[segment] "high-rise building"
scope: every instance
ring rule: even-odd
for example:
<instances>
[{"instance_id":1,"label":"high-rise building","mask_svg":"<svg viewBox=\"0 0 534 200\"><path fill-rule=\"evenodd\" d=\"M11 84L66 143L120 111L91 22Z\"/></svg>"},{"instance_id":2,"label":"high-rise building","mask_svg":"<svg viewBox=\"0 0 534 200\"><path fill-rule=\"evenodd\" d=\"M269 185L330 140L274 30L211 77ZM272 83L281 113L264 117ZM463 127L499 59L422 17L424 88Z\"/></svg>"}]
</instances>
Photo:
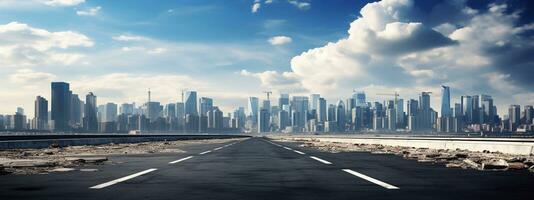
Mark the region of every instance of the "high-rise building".
<instances>
[{"instance_id":1,"label":"high-rise building","mask_svg":"<svg viewBox=\"0 0 534 200\"><path fill-rule=\"evenodd\" d=\"M69 123L69 119L71 104L71 99L70 94L71 96L70 88L69 84L64 82L51 82L51 120L54 131L64 132L65 131L70 131Z\"/></svg>"},{"instance_id":2,"label":"high-rise building","mask_svg":"<svg viewBox=\"0 0 534 200\"><path fill-rule=\"evenodd\" d=\"M134 104L124 103L122 105L121 103L119 110L119 114L131 115L134 114Z\"/></svg>"},{"instance_id":3,"label":"high-rise building","mask_svg":"<svg viewBox=\"0 0 534 200\"><path fill-rule=\"evenodd\" d=\"M86 104L85 102L83 125L85 131L92 132L97 132L98 130L97 108L97 97L91 92L89 92L86 96Z\"/></svg>"},{"instance_id":4,"label":"high-rise building","mask_svg":"<svg viewBox=\"0 0 534 200\"><path fill-rule=\"evenodd\" d=\"M357 92L356 91L353 95L353 99L355 99L355 103L357 107L358 106L363 107L367 105L365 92L361 91Z\"/></svg>"},{"instance_id":5,"label":"high-rise building","mask_svg":"<svg viewBox=\"0 0 534 200\"><path fill-rule=\"evenodd\" d=\"M310 97L310 101L311 101L309 106L309 110L318 110L318 105L320 97L320 94L311 94Z\"/></svg>"},{"instance_id":6,"label":"high-rise building","mask_svg":"<svg viewBox=\"0 0 534 200\"><path fill-rule=\"evenodd\" d=\"M48 128L48 101L44 98L40 96L37 96L35 102L34 121L34 128L38 130L47 130Z\"/></svg>"},{"instance_id":7,"label":"high-rise building","mask_svg":"<svg viewBox=\"0 0 534 200\"><path fill-rule=\"evenodd\" d=\"M534 124L534 109L532 105L527 105L524 107L525 123L528 124Z\"/></svg>"},{"instance_id":8,"label":"high-rise building","mask_svg":"<svg viewBox=\"0 0 534 200\"><path fill-rule=\"evenodd\" d=\"M480 123L492 125L494 124L494 117L496 113L493 112L493 100L491 96L487 95L480 95L479 99L480 101L480 106L479 119Z\"/></svg>"},{"instance_id":9,"label":"high-rise building","mask_svg":"<svg viewBox=\"0 0 534 200\"><path fill-rule=\"evenodd\" d=\"M259 108L259 101L257 97L250 97L248 98L247 109L247 116L251 117L256 120L258 112Z\"/></svg>"},{"instance_id":10,"label":"high-rise building","mask_svg":"<svg viewBox=\"0 0 534 200\"><path fill-rule=\"evenodd\" d=\"M461 96L462 111L464 119L464 123L465 122L468 124L470 124L474 122L474 118L473 115L474 115L473 111L474 109L473 104L473 100L471 96Z\"/></svg>"},{"instance_id":11,"label":"high-rise building","mask_svg":"<svg viewBox=\"0 0 534 200\"><path fill-rule=\"evenodd\" d=\"M194 116L198 116L197 103L197 92L195 91L188 91L186 92L185 105L185 114L188 115Z\"/></svg>"},{"instance_id":12,"label":"high-rise building","mask_svg":"<svg viewBox=\"0 0 534 200\"><path fill-rule=\"evenodd\" d=\"M71 99L70 118L70 123L72 127L80 127L82 126L83 114L83 109L84 105L83 101L80 100L77 94L71 94Z\"/></svg>"},{"instance_id":13,"label":"high-rise building","mask_svg":"<svg viewBox=\"0 0 534 200\"><path fill-rule=\"evenodd\" d=\"M336 107L336 119L338 131L342 132L345 131L346 118L346 114L345 111L346 111L344 103L342 100L339 100Z\"/></svg>"},{"instance_id":14,"label":"high-rise building","mask_svg":"<svg viewBox=\"0 0 534 200\"><path fill-rule=\"evenodd\" d=\"M297 131L302 131L303 127L304 129L307 121L307 118L309 103L308 97L304 96L293 96L290 106L291 107L291 111L293 118L292 117L293 122L292 123L293 127L297 129Z\"/></svg>"},{"instance_id":15,"label":"high-rise building","mask_svg":"<svg viewBox=\"0 0 534 200\"><path fill-rule=\"evenodd\" d=\"M271 131L270 130L270 114L268 110L264 108L262 108L259 113L258 120L258 133L267 132Z\"/></svg>"},{"instance_id":16,"label":"high-rise building","mask_svg":"<svg viewBox=\"0 0 534 200\"><path fill-rule=\"evenodd\" d=\"M319 98L318 102L317 111L317 117L316 117L318 122L323 122L327 121L327 104L325 99L323 98Z\"/></svg>"},{"instance_id":17,"label":"high-rise building","mask_svg":"<svg viewBox=\"0 0 534 200\"><path fill-rule=\"evenodd\" d=\"M441 108L441 118L450 117L453 115L450 113L451 108L450 103L450 89L448 86L442 85L442 89Z\"/></svg>"},{"instance_id":18,"label":"high-rise building","mask_svg":"<svg viewBox=\"0 0 534 200\"><path fill-rule=\"evenodd\" d=\"M281 108L283 108L283 105L289 105L289 94L280 94L278 105Z\"/></svg>"},{"instance_id":19,"label":"high-rise building","mask_svg":"<svg viewBox=\"0 0 534 200\"><path fill-rule=\"evenodd\" d=\"M108 103L104 105L104 109L102 117L102 122L113 122L117 121L117 104L113 103Z\"/></svg>"},{"instance_id":20,"label":"high-rise building","mask_svg":"<svg viewBox=\"0 0 534 200\"><path fill-rule=\"evenodd\" d=\"M207 113L213 109L213 98L201 97L199 101L200 107L200 115L207 116Z\"/></svg>"},{"instance_id":21,"label":"high-rise building","mask_svg":"<svg viewBox=\"0 0 534 200\"><path fill-rule=\"evenodd\" d=\"M515 132L519 126L521 121L520 119L521 115L520 112L520 105L510 105L508 115L509 113L509 131L511 132Z\"/></svg>"}]
</instances>

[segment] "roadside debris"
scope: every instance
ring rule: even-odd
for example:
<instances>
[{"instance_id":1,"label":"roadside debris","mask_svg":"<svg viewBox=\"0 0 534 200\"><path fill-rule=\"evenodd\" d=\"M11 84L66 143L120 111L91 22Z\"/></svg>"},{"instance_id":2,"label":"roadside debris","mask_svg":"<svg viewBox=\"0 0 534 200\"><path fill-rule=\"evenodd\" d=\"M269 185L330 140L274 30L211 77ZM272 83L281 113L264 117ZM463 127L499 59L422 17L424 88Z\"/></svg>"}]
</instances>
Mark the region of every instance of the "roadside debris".
<instances>
[{"instance_id":1,"label":"roadside debris","mask_svg":"<svg viewBox=\"0 0 534 200\"><path fill-rule=\"evenodd\" d=\"M0 150L0 175L9 174L43 174L50 173L74 171L85 166L91 166L105 164L122 164L109 161L108 156L117 155L132 155L162 153L185 153L181 148L188 145L214 143L215 144L242 139L209 139L207 140L186 140L172 141L150 142L123 144L109 144L93 146L89 145L79 146L60 147L59 145L50 145L50 147L45 149L24 149ZM95 172L99 169L80 169L80 171L89 172Z\"/></svg>"},{"instance_id":2,"label":"roadside debris","mask_svg":"<svg viewBox=\"0 0 534 200\"><path fill-rule=\"evenodd\" d=\"M311 147L320 150L334 153L343 152L369 152L373 154L391 154L401 156L406 159L413 160L425 163L436 163L443 164L447 167L454 168L473 169L487 171L528 170L534 173L534 155L528 156L506 154L498 152L482 151L484 152L476 152L460 149L452 150L438 149L420 148L393 146L389 146L377 144L356 144L333 142L322 142L316 139L288 138L278 139L279 141L301 142L301 147Z\"/></svg>"}]
</instances>

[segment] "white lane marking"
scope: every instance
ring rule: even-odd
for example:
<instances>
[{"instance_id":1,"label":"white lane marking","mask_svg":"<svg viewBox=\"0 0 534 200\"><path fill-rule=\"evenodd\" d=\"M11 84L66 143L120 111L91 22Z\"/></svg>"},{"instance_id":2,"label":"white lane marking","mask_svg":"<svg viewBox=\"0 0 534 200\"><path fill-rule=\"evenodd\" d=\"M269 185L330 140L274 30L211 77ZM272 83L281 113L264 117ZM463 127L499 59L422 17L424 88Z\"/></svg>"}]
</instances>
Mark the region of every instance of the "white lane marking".
<instances>
[{"instance_id":1,"label":"white lane marking","mask_svg":"<svg viewBox=\"0 0 534 200\"><path fill-rule=\"evenodd\" d=\"M199 154L201 155L206 154L211 152L211 150L206 151Z\"/></svg>"},{"instance_id":2,"label":"white lane marking","mask_svg":"<svg viewBox=\"0 0 534 200\"><path fill-rule=\"evenodd\" d=\"M168 163L170 164L174 164L188 159L193 158L193 156L189 156L178 160L176 160Z\"/></svg>"},{"instance_id":3,"label":"white lane marking","mask_svg":"<svg viewBox=\"0 0 534 200\"><path fill-rule=\"evenodd\" d=\"M291 148L287 147L283 147L283 148L289 150L293 150Z\"/></svg>"},{"instance_id":4,"label":"white lane marking","mask_svg":"<svg viewBox=\"0 0 534 200\"><path fill-rule=\"evenodd\" d=\"M219 147L212 150L216 151L222 149L224 147Z\"/></svg>"},{"instance_id":5,"label":"white lane marking","mask_svg":"<svg viewBox=\"0 0 534 200\"><path fill-rule=\"evenodd\" d=\"M297 150L292 150L295 152L299 154L303 155L306 154L302 152Z\"/></svg>"},{"instance_id":6,"label":"white lane marking","mask_svg":"<svg viewBox=\"0 0 534 200\"><path fill-rule=\"evenodd\" d=\"M150 168L152 169L145 170L131 175L127 176L114 180L104 183L94 186L90 187L90 189L101 189L118 183L134 178L157 170L156 168Z\"/></svg>"},{"instance_id":7,"label":"white lane marking","mask_svg":"<svg viewBox=\"0 0 534 200\"><path fill-rule=\"evenodd\" d=\"M343 171L344 171L358 177L366 180L373 183L388 189L400 189L400 188L389 184L373 178L363 174L357 172L349 169L343 169Z\"/></svg>"},{"instance_id":8,"label":"white lane marking","mask_svg":"<svg viewBox=\"0 0 534 200\"><path fill-rule=\"evenodd\" d=\"M314 156L310 156L310 158L311 158L325 164L333 164L331 162L324 160L320 158Z\"/></svg>"}]
</instances>

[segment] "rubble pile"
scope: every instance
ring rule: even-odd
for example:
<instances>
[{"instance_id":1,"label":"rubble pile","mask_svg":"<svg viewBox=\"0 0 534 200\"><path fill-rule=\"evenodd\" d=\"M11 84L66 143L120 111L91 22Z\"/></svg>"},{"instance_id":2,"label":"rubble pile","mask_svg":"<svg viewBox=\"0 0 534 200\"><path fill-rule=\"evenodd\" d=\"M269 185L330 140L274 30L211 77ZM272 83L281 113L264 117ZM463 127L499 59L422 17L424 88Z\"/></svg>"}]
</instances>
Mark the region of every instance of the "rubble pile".
<instances>
[{"instance_id":1,"label":"rubble pile","mask_svg":"<svg viewBox=\"0 0 534 200\"><path fill-rule=\"evenodd\" d=\"M446 167L455 168L472 169L488 171L525 170L534 171L534 156L514 155L497 152L491 152L487 151L481 152L476 152L458 149L454 150L419 148L410 147L390 146L375 144L356 144L333 142L322 142L316 139L308 139L293 138L289 139L278 139L284 141L301 142L300 147L309 147L324 151L335 153L342 152L369 152L373 154L389 154L401 156L410 160L415 160L419 162L444 164Z\"/></svg>"},{"instance_id":2,"label":"rubble pile","mask_svg":"<svg viewBox=\"0 0 534 200\"><path fill-rule=\"evenodd\" d=\"M172 141L150 142L123 144L88 145L80 146L59 147L59 145L52 145L48 148L44 149L22 149L0 150L0 175L9 174L42 174L52 172L63 172L77 170L88 172L99 171L96 169L86 169L83 167L98 165L108 163L113 164L113 162L109 161L107 156L112 155L131 155L161 153L185 153L181 148L188 145L214 143L212 144L222 143L238 139L210 139L208 140L192 140Z\"/></svg>"}]
</instances>

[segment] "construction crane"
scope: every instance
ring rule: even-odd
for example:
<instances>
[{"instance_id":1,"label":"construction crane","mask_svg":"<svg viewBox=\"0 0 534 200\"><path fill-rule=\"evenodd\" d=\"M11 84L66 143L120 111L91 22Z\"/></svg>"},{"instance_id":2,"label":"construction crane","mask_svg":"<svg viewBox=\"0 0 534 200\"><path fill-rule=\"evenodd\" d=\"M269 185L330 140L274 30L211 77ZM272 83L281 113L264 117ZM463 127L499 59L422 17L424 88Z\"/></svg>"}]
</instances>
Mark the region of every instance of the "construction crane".
<instances>
[{"instance_id":1,"label":"construction crane","mask_svg":"<svg viewBox=\"0 0 534 200\"><path fill-rule=\"evenodd\" d=\"M269 97L271 96L269 95L273 93L270 91L263 91L263 93L265 93L268 101L270 101Z\"/></svg>"}]
</instances>

